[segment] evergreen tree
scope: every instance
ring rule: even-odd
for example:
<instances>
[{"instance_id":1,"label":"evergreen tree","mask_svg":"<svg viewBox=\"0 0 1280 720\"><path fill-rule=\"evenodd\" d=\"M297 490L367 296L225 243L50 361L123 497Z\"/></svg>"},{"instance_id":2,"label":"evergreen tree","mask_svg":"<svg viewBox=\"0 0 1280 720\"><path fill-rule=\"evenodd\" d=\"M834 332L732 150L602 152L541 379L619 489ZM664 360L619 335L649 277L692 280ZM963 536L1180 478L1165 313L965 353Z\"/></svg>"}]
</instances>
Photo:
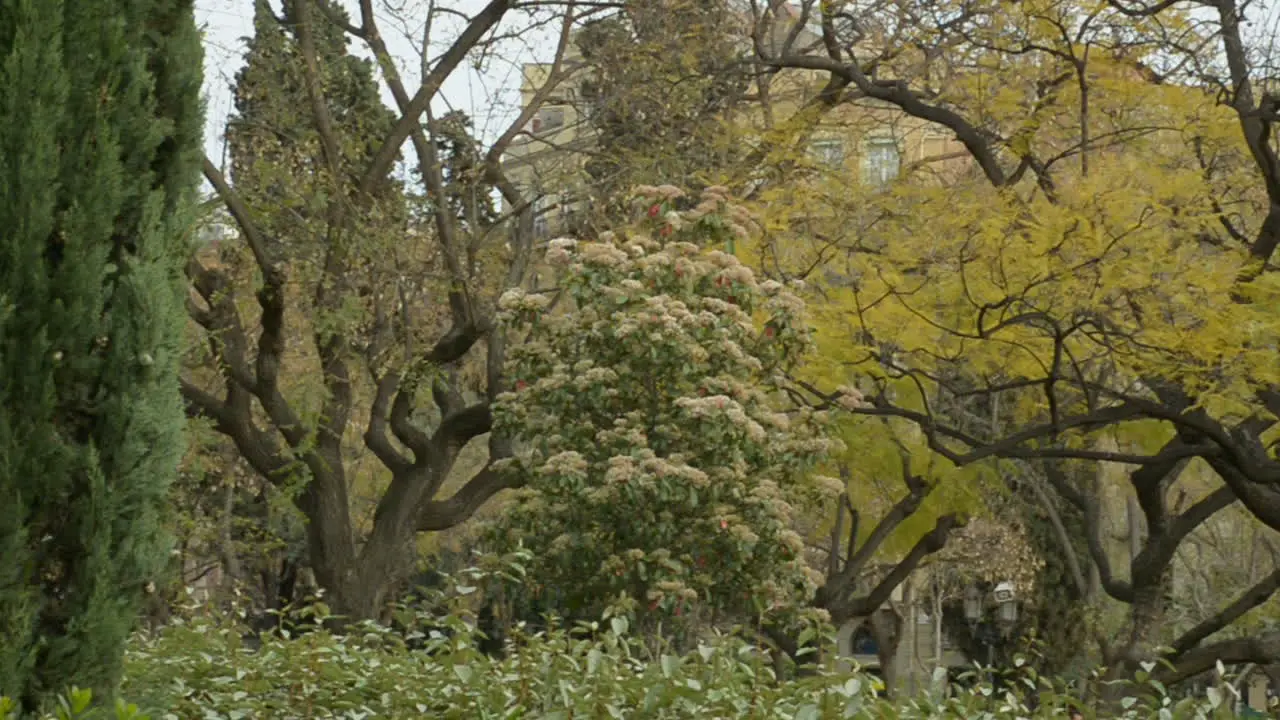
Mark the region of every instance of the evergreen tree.
<instances>
[{"instance_id":1,"label":"evergreen tree","mask_svg":"<svg viewBox=\"0 0 1280 720\"><path fill-rule=\"evenodd\" d=\"M668 183L688 187L706 186L708 178L697 175L725 168L744 146L729 135L729 113L743 101L751 76L742 60L745 48L733 28L744 20L725 0L664 0L629 4L618 14L589 23L578 35L577 44L589 71L580 93L589 130L596 137L595 151L585 165L595 206L616 220L626 217L621 198L636 185Z\"/></svg>"},{"instance_id":2,"label":"evergreen tree","mask_svg":"<svg viewBox=\"0 0 1280 720\"><path fill-rule=\"evenodd\" d=\"M0 324L0 694L18 698L28 711L72 683L109 697L119 678L123 651L148 586L168 561L163 512L182 449L184 412L177 379L184 320L182 266L199 168L201 49L190 0L13 0L0 13Z\"/></svg>"},{"instance_id":3,"label":"evergreen tree","mask_svg":"<svg viewBox=\"0 0 1280 720\"><path fill-rule=\"evenodd\" d=\"M324 236L325 207L333 193L347 194L356 203L356 188L350 177L329 177L307 90L306 71L297 30L297 8L293 0L285 0L282 16L276 16L268 0L255 0L254 35L249 41L245 67L237 74L234 92L236 113L228 129L232 179L238 192L258 211L257 220L272 236L285 241L292 252L305 252L307 236ZM324 95L342 157L340 172L356 175L370 162L397 118L382 102L370 62L349 54L346 33L328 17L348 19L341 7L323 0L315 0L311 13L314 42ZM381 209L393 216L387 220L393 224L404 217L398 185L389 179L383 186Z\"/></svg>"},{"instance_id":4,"label":"evergreen tree","mask_svg":"<svg viewBox=\"0 0 1280 720\"><path fill-rule=\"evenodd\" d=\"M459 227L470 233L480 233L498 223L500 214L494 201L495 189L485 178L481 145L472 134L473 121L464 111L454 110L437 119L437 150L439 154L447 197L445 201L449 210L459 220Z\"/></svg>"}]
</instances>

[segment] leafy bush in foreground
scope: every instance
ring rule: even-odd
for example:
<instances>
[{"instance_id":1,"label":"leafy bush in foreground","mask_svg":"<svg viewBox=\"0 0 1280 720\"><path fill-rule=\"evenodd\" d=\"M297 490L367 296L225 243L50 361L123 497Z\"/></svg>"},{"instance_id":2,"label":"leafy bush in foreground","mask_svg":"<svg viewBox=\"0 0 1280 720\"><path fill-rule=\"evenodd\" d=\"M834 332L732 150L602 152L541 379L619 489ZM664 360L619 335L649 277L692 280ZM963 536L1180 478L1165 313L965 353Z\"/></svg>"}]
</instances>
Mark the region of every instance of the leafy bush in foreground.
<instances>
[{"instance_id":1,"label":"leafy bush in foreground","mask_svg":"<svg viewBox=\"0 0 1280 720\"><path fill-rule=\"evenodd\" d=\"M140 639L130 653L123 693L154 719L307 718L800 718L817 719L1032 718L1065 717L1065 698L1052 683L1023 668L1015 674L1014 691L994 692L988 683L948 698L927 694L894 702L877 698L867 677L826 667L802 679L778 682L768 657L744 642L725 636L682 657L650 652L639 638L628 633L627 620L617 616L608 621L518 638L521 649L498 661L476 652L465 623L454 617L424 638L425 649L410 650L403 637L385 629L365 625L343 637L319 631L299 638L265 637L257 651L243 643L240 627L208 618L169 627L159 636ZM1166 719L1230 717L1229 703L1217 689L1204 699L1172 700L1157 683L1149 683L1113 717ZM66 702L55 718L89 718L83 691ZM136 709L121 704L112 718L141 718ZM0 700L0 718L11 718ZM1028 707L1033 695L1038 708Z\"/></svg>"},{"instance_id":2,"label":"leafy bush in foreground","mask_svg":"<svg viewBox=\"0 0 1280 720\"><path fill-rule=\"evenodd\" d=\"M243 613L226 616L200 608L190 620L179 619L158 634L137 637L128 654L121 695L138 706L118 701L112 710L91 709L88 691L72 690L46 720L258 720L398 718L659 719L707 718L910 720L1063 718L1070 700L1059 683L1040 677L1024 663L1005 674L1002 691L985 682L950 694L932 692L892 701L877 697L873 678L824 664L796 680L779 680L770 655L736 636L712 635L687 654L665 653L656 637L632 631L630 620L611 607L602 621L532 633L520 625L510 635L511 651L498 660L478 651L466 607L478 584L519 571L522 552L510 559L482 558L482 565L446 579L448 587L427 591L416 610L402 609L398 630L367 623L351 626L340 636L321 629L295 638L287 632L265 634L249 642ZM1147 681L1129 690L1131 696L1104 717L1128 720L1230 717L1235 698L1213 687L1204 698L1175 700L1159 682ZM324 624L328 609L319 602L296 613ZM16 720L15 707L0 697L0 720Z\"/></svg>"}]
</instances>

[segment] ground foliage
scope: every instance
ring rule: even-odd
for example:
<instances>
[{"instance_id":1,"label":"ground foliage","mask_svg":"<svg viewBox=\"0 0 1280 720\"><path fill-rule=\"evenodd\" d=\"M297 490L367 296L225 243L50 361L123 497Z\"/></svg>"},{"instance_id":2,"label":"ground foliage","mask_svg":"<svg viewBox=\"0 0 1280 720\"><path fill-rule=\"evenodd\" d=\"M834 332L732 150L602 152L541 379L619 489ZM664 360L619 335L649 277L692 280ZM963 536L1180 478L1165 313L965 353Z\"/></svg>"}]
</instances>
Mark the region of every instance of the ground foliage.
<instances>
[{"instance_id":1,"label":"ground foliage","mask_svg":"<svg viewBox=\"0 0 1280 720\"><path fill-rule=\"evenodd\" d=\"M767 653L739 639L716 637L683 654L667 651L635 633L621 616L515 636L518 646L502 660L478 654L467 623L455 613L421 616L422 624L441 629L425 640L425 649L409 650L403 635L369 623L340 636L319 632L293 639L267 635L256 650L246 646L235 617L205 614L171 626L159 635L138 638L130 651L123 692L133 703L118 702L113 712L93 707L88 692L73 689L49 720L104 718L283 718L572 718L691 718L695 717L911 719L987 718L992 720L1066 717L1067 707L1089 707L1072 699L1057 681L1041 676L1017 658L994 687L983 673L972 673L972 686L945 695L934 690L892 701L877 697L874 680L853 670L824 665L801 679L778 679ZM1144 680L1128 685L1127 698L1104 716L1123 720L1229 718L1236 698L1226 683L1210 688L1203 697L1175 697L1157 683ZM0 719L13 720L11 704L0 697Z\"/></svg>"}]
</instances>

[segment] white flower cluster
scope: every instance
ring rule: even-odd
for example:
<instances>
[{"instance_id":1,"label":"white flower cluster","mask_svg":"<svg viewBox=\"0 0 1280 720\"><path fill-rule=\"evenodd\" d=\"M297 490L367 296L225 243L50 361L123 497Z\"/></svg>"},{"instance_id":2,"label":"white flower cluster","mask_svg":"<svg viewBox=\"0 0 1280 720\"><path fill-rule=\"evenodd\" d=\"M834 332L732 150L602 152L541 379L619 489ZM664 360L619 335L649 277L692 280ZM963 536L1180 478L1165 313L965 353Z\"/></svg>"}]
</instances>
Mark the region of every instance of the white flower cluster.
<instances>
[{"instance_id":1,"label":"white flower cluster","mask_svg":"<svg viewBox=\"0 0 1280 720\"><path fill-rule=\"evenodd\" d=\"M683 408L693 417L708 418L722 416L744 431L752 442L764 442L767 438L767 434L762 425L747 414L742 405L735 400L724 395L713 395L699 398L681 397L675 401L677 406Z\"/></svg>"},{"instance_id":2,"label":"white flower cluster","mask_svg":"<svg viewBox=\"0 0 1280 720\"><path fill-rule=\"evenodd\" d=\"M629 260L628 254L614 244L610 243L597 242L584 244L581 249L580 254L583 264L609 268L621 266Z\"/></svg>"},{"instance_id":3,"label":"white flower cluster","mask_svg":"<svg viewBox=\"0 0 1280 720\"><path fill-rule=\"evenodd\" d=\"M541 294L530 294L519 288L513 288L503 293L500 297L498 303L499 310L508 314L516 314L526 312L538 312L546 309L550 303L550 298Z\"/></svg>"},{"instance_id":4,"label":"white flower cluster","mask_svg":"<svg viewBox=\"0 0 1280 720\"><path fill-rule=\"evenodd\" d=\"M685 196L685 192L676 186L668 184L657 186L641 185L634 188L631 193L633 197L645 199L666 200L674 200Z\"/></svg>"},{"instance_id":5,"label":"white flower cluster","mask_svg":"<svg viewBox=\"0 0 1280 720\"><path fill-rule=\"evenodd\" d=\"M572 260L574 252L577 246L577 240L566 237L561 237L550 241L546 255L546 260L550 265L563 267L569 265Z\"/></svg>"},{"instance_id":6,"label":"white flower cluster","mask_svg":"<svg viewBox=\"0 0 1280 720\"><path fill-rule=\"evenodd\" d=\"M846 492L847 488L846 483L839 479L824 475L813 475L811 479L819 493L828 496L837 497Z\"/></svg>"},{"instance_id":7,"label":"white flower cluster","mask_svg":"<svg viewBox=\"0 0 1280 720\"><path fill-rule=\"evenodd\" d=\"M546 458L538 469L539 473L545 476L553 476L582 478L586 477L589 466L586 458L576 451L566 450Z\"/></svg>"}]
</instances>

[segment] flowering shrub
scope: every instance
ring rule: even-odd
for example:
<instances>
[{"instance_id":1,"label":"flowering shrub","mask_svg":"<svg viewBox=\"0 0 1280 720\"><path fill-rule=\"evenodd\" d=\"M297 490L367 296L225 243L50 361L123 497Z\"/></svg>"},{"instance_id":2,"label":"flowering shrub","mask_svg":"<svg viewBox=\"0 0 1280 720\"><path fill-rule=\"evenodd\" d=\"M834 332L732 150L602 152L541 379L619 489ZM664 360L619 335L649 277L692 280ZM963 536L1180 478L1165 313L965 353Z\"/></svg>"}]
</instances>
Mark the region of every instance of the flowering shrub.
<instances>
[{"instance_id":1,"label":"flowering shrub","mask_svg":"<svg viewBox=\"0 0 1280 720\"><path fill-rule=\"evenodd\" d=\"M551 298L512 290L501 299L501 320L513 337L528 338L508 355L509 388L495 403L495 429L514 439L522 450L506 466L524 485L492 536L506 547L521 543L535 554L528 577L558 594L552 609L591 618L615 602L640 615L669 618L696 610L745 619L798 608L818 581L804 563L802 538L791 529L793 505L820 493L839 493L840 483L809 476L809 470L829 449L824 415L786 403L784 376L812 347L801 300L777 281L758 281L750 268L714 246L748 232L749 216L718 188L709 188L691 210L677 211L681 191L667 186L637 190L643 216L634 226L586 244L563 238L551 242L547 262L560 268L561 307L551 308Z\"/></svg>"}]
</instances>

